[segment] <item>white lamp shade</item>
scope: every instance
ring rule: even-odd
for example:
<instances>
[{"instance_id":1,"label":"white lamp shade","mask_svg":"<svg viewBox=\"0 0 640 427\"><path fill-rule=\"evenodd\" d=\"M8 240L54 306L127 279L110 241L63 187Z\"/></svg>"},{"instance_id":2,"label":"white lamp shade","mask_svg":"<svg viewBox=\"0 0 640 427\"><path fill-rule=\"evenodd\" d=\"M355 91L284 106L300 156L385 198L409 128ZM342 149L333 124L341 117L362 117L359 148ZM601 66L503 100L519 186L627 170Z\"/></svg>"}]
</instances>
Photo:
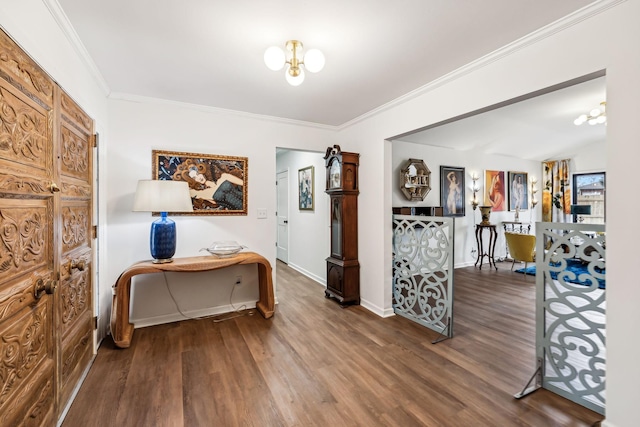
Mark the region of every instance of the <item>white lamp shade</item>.
<instances>
[{"instance_id":1,"label":"white lamp shade","mask_svg":"<svg viewBox=\"0 0 640 427\"><path fill-rule=\"evenodd\" d=\"M271 46L265 51L264 58L265 63L268 68L274 71L277 71L282 69L285 63L285 59L286 59L284 51L280 48L276 46Z\"/></svg>"},{"instance_id":2,"label":"white lamp shade","mask_svg":"<svg viewBox=\"0 0 640 427\"><path fill-rule=\"evenodd\" d=\"M309 49L304 56L304 65L306 69L310 72L314 73L318 72L322 70L325 64L325 58L323 54L320 50L316 49Z\"/></svg>"},{"instance_id":3,"label":"white lamp shade","mask_svg":"<svg viewBox=\"0 0 640 427\"><path fill-rule=\"evenodd\" d=\"M155 180L139 180L137 186L133 209L133 211L162 212L189 212L193 211L193 207L187 182L183 181Z\"/></svg>"},{"instance_id":4,"label":"white lamp shade","mask_svg":"<svg viewBox=\"0 0 640 427\"><path fill-rule=\"evenodd\" d=\"M286 80L290 85L294 86L298 86L304 81L305 75L304 70L300 67L300 72L298 76L294 77L289 72L289 68L285 73Z\"/></svg>"}]
</instances>

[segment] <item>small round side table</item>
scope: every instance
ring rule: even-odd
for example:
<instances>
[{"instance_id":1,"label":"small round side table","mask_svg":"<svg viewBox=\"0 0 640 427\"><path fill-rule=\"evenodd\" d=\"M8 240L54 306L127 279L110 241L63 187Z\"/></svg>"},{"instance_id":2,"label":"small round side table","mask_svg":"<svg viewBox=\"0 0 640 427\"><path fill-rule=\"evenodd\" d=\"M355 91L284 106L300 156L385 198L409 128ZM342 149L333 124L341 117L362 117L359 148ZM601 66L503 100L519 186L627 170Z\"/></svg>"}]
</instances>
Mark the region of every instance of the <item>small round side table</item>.
<instances>
[{"instance_id":1,"label":"small round side table","mask_svg":"<svg viewBox=\"0 0 640 427\"><path fill-rule=\"evenodd\" d=\"M478 254L475 266L479 266L481 270L485 255L488 258L489 266L493 266L497 271L497 268L494 257L495 246L497 239L497 232L495 224L489 224L485 225L481 224L476 224L476 228L475 232L477 245ZM486 253L484 250L483 239L483 232L485 229L489 229L489 240Z\"/></svg>"}]
</instances>

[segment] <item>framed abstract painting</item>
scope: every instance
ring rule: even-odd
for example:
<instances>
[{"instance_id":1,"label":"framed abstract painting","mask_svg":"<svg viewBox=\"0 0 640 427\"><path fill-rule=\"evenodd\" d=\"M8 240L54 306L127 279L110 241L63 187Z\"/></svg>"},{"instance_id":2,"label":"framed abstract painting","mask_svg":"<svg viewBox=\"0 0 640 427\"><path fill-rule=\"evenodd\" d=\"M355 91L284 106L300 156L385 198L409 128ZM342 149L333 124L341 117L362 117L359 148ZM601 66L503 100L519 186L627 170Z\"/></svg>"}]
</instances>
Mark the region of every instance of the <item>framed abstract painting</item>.
<instances>
[{"instance_id":1,"label":"framed abstract painting","mask_svg":"<svg viewBox=\"0 0 640 427\"><path fill-rule=\"evenodd\" d=\"M247 215L247 202L248 158L207 154L152 150L152 159L153 179L160 180L187 181L193 205L193 212L177 214L173 215Z\"/></svg>"}]
</instances>

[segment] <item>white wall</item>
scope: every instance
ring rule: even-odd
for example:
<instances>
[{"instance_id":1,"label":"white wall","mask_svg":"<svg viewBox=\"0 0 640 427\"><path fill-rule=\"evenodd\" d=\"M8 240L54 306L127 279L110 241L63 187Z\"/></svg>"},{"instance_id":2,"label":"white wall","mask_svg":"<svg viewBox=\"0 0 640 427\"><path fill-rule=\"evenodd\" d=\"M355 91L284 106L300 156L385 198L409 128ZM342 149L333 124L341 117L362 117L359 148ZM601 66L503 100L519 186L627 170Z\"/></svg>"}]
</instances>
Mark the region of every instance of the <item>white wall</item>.
<instances>
[{"instance_id":1,"label":"white wall","mask_svg":"<svg viewBox=\"0 0 640 427\"><path fill-rule=\"evenodd\" d=\"M607 153L605 140L591 144L587 146L579 153L571 159L573 160L572 167L574 173L597 172L607 171Z\"/></svg>"},{"instance_id":2,"label":"white wall","mask_svg":"<svg viewBox=\"0 0 640 427\"><path fill-rule=\"evenodd\" d=\"M326 179L324 152L314 152L287 150L277 156L276 172L288 171L289 181L289 199L288 222L289 235L288 250L288 265L300 272L326 286L326 259L330 253L329 196L325 193ZM298 202L298 170L309 166L314 166L314 210L300 210Z\"/></svg>"},{"instance_id":3,"label":"white wall","mask_svg":"<svg viewBox=\"0 0 640 427\"><path fill-rule=\"evenodd\" d=\"M384 106L374 113L354 121L341 129L339 142L344 149L361 152L361 177L360 220L366 219L369 231L365 236L360 233L362 298L384 315L391 306L391 219L393 170L390 138L423 127L604 69L607 75L608 133L606 153L608 198L607 203L607 282L611 284L607 290L607 425L620 427L637 425L640 417L636 409L640 394L636 385L640 382L640 343L630 337L640 326L640 311L635 307L640 299L640 287L636 286L634 267L637 258L636 243L640 238L640 230L628 226L624 213L640 209L640 198L628 198L629 171L635 170L640 153L640 123L637 119L637 101L640 97L640 54L637 47L640 31L636 18L640 15L640 0L630 0L622 2L599 1L596 6L616 5L592 15L588 8L567 25L557 25L539 32L534 43L530 39L507 48L407 96L399 102Z\"/></svg>"},{"instance_id":4,"label":"white wall","mask_svg":"<svg viewBox=\"0 0 640 427\"><path fill-rule=\"evenodd\" d=\"M109 223L108 245L110 258L103 272L113 284L121 272L134 262L150 258L149 245L149 234L152 218L151 213L131 212L136 184L139 179L152 178L152 149L248 157L248 216L173 216L178 232L176 257L200 255L199 250L218 240L233 240L264 256L275 268L276 242L276 147L313 150L323 153L332 143L334 133L321 128L274 121L250 115L238 114L168 102L109 100L110 140L106 161L111 167L106 177L110 185L106 200ZM171 291L191 313L217 313L229 310L230 287L235 279L236 272L215 271L205 274L201 280L177 279ZM141 326L177 320L181 317L168 293L162 275L133 280L132 323ZM248 284L234 292L234 302L248 303L252 297L251 291L257 289L257 275L252 275ZM257 219L258 208L267 208L268 219ZM205 287L202 280L221 289L202 292ZM290 181L297 183L297 170Z\"/></svg>"},{"instance_id":5,"label":"white wall","mask_svg":"<svg viewBox=\"0 0 640 427\"><path fill-rule=\"evenodd\" d=\"M475 173L479 178L478 183L480 191L476 194L481 206L483 205L484 183L484 170L505 170L505 181L509 171L527 172L529 177L541 178L541 163L502 155L486 154L480 149L461 151L400 141L392 141L392 206L441 206L440 175L440 166L464 167L466 175L465 182L465 216L454 218L455 238L454 264L456 268L475 264L477 252L472 254L472 250L478 250L475 235L475 225L481 221L479 209L473 210L470 201L473 195L471 188L472 183L471 176ZM431 190L422 202L410 202L399 189L401 180L400 171L409 158L422 159L431 171ZM515 212L491 212L490 222L497 225L498 237L494 255L496 260L506 257L505 244L501 221L514 221ZM539 204L535 213L530 210L520 212L520 222L527 223L540 218ZM483 240L486 253L489 235L485 232ZM485 258L483 268L487 268L487 258ZM532 225L531 232L535 233L535 225ZM389 290L393 284L388 282Z\"/></svg>"}]
</instances>

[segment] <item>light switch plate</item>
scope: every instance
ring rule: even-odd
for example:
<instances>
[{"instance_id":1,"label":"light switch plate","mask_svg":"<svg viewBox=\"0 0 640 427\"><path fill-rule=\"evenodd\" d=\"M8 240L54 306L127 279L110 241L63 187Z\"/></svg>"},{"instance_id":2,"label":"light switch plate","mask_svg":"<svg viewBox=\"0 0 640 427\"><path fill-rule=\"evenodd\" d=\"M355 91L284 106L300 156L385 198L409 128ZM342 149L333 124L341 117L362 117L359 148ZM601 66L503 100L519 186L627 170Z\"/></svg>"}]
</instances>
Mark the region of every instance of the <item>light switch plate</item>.
<instances>
[{"instance_id":1,"label":"light switch plate","mask_svg":"<svg viewBox=\"0 0 640 427\"><path fill-rule=\"evenodd\" d=\"M257 211L257 218L260 219L266 219L267 217L267 209L265 208L258 208Z\"/></svg>"}]
</instances>

